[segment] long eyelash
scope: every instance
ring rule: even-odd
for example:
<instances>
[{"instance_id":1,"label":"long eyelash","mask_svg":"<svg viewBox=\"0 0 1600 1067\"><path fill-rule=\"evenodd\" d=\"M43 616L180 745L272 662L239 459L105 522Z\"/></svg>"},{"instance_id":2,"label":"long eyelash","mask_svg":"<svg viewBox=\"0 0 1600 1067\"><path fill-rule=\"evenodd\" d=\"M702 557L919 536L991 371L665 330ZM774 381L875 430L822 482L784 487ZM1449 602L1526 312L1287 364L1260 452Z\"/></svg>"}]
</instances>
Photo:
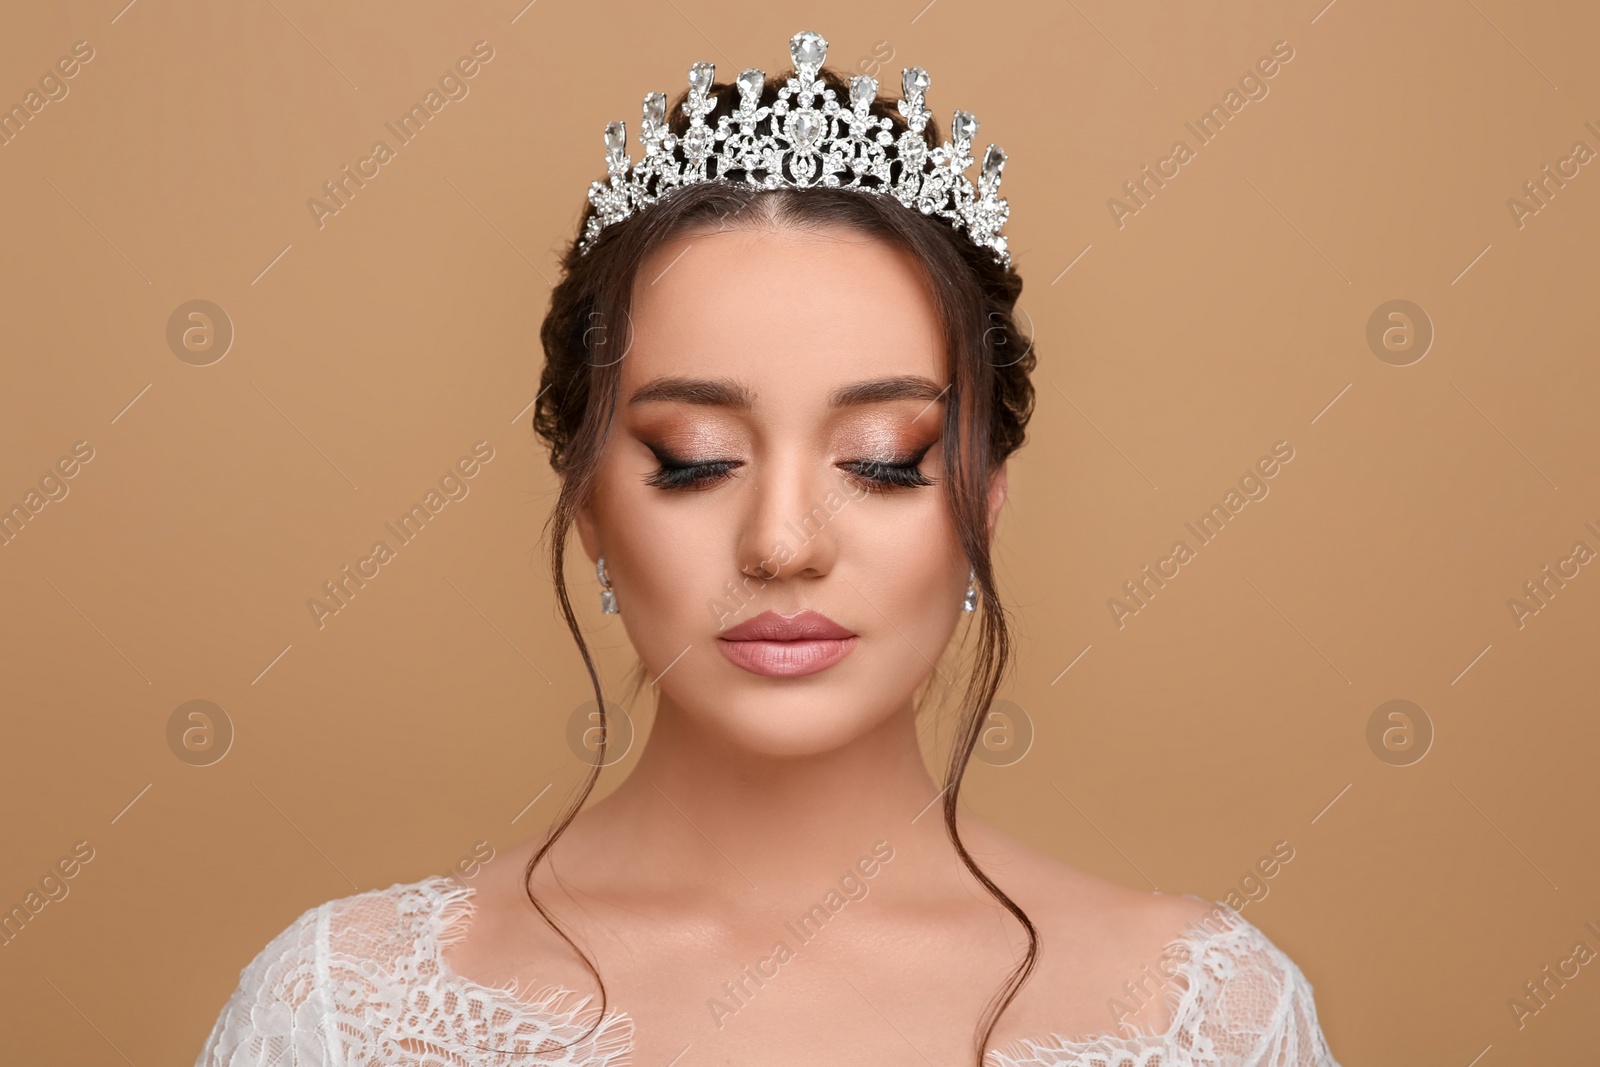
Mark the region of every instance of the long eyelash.
<instances>
[{"instance_id":1,"label":"long eyelash","mask_svg":"<svg viewBox=\"0 0 1600 1067\"><path fill-rule=\"evenodd\" d=\"M936 484L920 470L920 464L929 448L925 448L913 456L897 461L862 460L841 464L864 488L871 492L886 492L894 489L927 486Z\"/></svg>"},{"instance_id":2,"label":"long eyelash","mask_svg":"<svg viewBox=\"0 0 1600 1067\"><path fill-rule=\"evenodd\" d=\"M681 490L707 488L731 475L736 468L743 465L740 461L721 460L692 463L681 460L653 446L649 445L661 467L646 478L646 484L663 490Z\"/></svg>"},{"instance_id":3,"label":"long eyelash","mask_svg":"<svg viewBox=\"0 0 1600 1067\"><path fill-rule=\"evenodd\" d=\"M936 483L920 470L920 465L931 445L914 455L895 461L859 460L838 464L856 481L870 492L887 492L895 489L931 486ZM646 478L646 485L665 490L687 490L708 488L726 479L744 463L732 460L719 460L689 463L656 449L652 449L661 466Z\"/></svg>"}]
</instances>

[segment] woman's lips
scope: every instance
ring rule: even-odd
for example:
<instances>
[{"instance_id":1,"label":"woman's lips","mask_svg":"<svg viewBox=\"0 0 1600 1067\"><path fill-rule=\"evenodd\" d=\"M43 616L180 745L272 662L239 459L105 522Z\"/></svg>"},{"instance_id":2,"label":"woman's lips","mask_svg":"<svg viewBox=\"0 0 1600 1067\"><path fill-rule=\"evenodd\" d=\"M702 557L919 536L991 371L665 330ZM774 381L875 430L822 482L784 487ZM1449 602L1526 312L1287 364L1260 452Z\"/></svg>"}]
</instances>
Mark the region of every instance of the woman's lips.
<instances>
[{"instance_id":1,"label":"woman's lips","mask_svg":"<svg viewBox=\"0 0 1600 1067\"><path fill-rule=\"evenodd\" d=\"M848 655L858 640L857 635L834 622L826 616L808 609L787 617L770 610L727 630L718 637L718 647L731 662L753 673L765 676L794 677L816 673L831 667Z\"/></svg>"}]
</instances>

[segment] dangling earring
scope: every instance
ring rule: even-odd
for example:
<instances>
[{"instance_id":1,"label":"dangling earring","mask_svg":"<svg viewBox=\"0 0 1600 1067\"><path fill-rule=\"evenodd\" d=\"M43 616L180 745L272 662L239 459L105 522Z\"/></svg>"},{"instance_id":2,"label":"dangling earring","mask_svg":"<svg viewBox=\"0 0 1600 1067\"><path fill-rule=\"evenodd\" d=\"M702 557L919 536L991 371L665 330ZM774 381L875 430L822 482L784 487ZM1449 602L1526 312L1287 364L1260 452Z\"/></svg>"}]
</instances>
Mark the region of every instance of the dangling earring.
<instances>
[{"instance_id":1,"label":"dangling earring","mask_svg":"<svg viewBox=\"0 0 1600 1067\"><path fill-rule=\"evenodd\" d=\"M600 592L601 610L603 614L618 614L619 610L615 593L612 589L606 571L604 556L598 558L596 567L597 577L602 587Z\"/></svg>"},{"instance_id":2,"label":"dangling earring","mask_svg":"<svg viewBox=\"0 0 1600 1067\"><path fill-rule=\"evenodd\" d=\"M975 569L971 569L969 573L969 585L966 591L961 607L961 611L969 613L976 610L978 599L978 586L976 582L976 576Z\"/></svg>"}]
</instances>

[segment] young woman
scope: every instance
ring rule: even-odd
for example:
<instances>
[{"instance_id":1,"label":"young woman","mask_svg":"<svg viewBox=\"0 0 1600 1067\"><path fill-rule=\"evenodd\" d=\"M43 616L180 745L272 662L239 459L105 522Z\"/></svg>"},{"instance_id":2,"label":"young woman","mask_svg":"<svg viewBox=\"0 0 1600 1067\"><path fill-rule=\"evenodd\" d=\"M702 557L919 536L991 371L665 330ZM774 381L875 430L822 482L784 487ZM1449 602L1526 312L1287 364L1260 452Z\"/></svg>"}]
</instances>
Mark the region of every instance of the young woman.
<instances>
[{"instance_id":1,"label":"young woman","mask_svg":"<svg viewBox=\"0 0 1600 1067\"><path fill-rule=\"evenodd\" d=\"M1147 895L1077 871L967 816L958 805L960 782L1006 668L1009 638L990 563L990 540L1032 406L1032 354L1012 318L1021 283L1004 248L999 149L986 151L976 184L965 177L977 123L959 111L944 142L923 103L927 74L907 69L897 105L822 68L826 41L804 32L790 42L796 71L773 81L752 70L725 87L700 63L670 120L660 93L645 99L644 159L631 166L620 123L607 129L609 182L594 184L583 232L567 252L542 333L546 362L535 424L562 484L549 532L555 592L605 705L563 578L571 529L595 567L602 609L619 613L657 703L654 724L634 772L600 803L583 807L605 755L554 827L466 885L438 877L330 902L306 912L250 963L200 1056L205 1065L696 1065L1251 1065L1336 1067L1317 1024L1311 988L1295 964L1233 910L1189 896ZM954 704L959 726L942 782L929 775L918 740L918 710Z\"/></svg>"}]
</instances>

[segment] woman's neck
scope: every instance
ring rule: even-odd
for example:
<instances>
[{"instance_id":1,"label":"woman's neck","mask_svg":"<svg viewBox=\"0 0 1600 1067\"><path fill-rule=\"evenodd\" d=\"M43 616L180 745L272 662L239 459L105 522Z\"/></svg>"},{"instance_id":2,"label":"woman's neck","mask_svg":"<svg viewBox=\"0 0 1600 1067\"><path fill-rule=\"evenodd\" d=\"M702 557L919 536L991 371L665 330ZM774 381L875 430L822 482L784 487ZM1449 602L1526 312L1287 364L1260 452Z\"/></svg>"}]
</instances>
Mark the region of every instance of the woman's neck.
<instances>
[{"instance_id":1,"label":"woman's neck","mask_svg":"<svg viewBox=\"0 0 1600 1067\"><path fill-rule=\"evenodd\" d=\"M673 890L709 900L747 899L750 888L768 886L782 896L788 886L804 889L832 878L882 841L912 865L952 871L957 861L944 831L940 788L926 770L910 706L866 734L828 752L804 756L770 756L743 750L695 725L693 719L664 699L635 771L608 796L590 808L569 833L586 838L584 851L626 856L626 869L652 891Z\"/></svg>"}]
</instances>

